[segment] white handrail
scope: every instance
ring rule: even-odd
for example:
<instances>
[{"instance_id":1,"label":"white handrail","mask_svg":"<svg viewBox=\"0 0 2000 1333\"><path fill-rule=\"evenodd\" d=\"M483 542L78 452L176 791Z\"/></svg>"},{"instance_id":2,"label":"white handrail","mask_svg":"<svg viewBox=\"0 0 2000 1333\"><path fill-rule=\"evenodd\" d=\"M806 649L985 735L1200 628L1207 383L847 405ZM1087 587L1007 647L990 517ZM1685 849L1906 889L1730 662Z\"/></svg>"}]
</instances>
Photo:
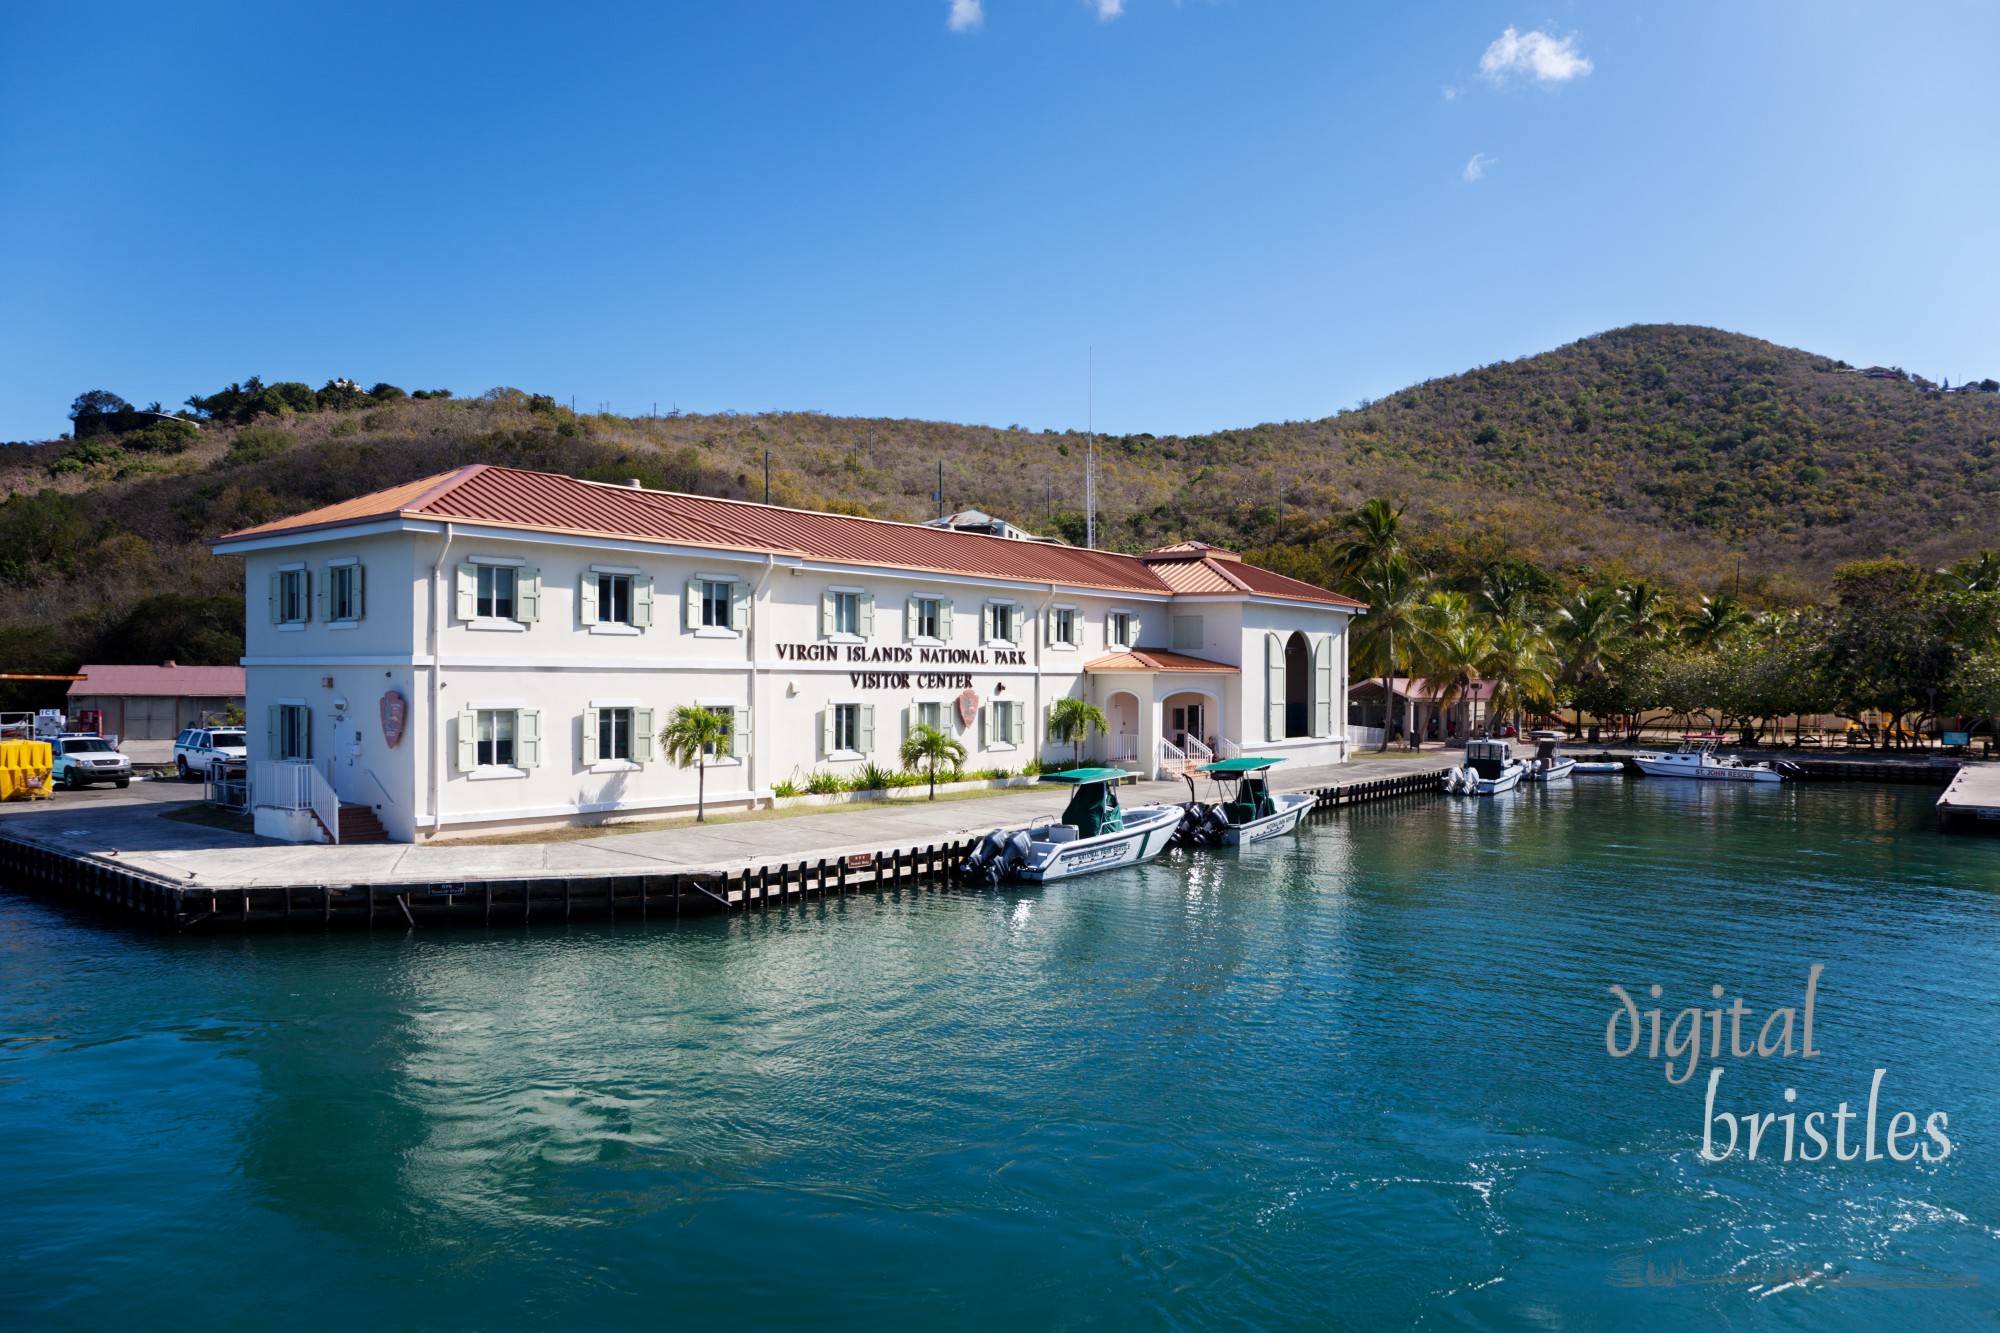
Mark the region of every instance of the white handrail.
<instances>
[{"instance_id":1,"label":"white handrail","mask_svg":"<svg viewBox=\"0 0 2000 1333\"><path fill-rule=\"evenodd\" d=\"M1219 739L1217 753L1224 759L1241 758L1244 752L1242 746L1224 737Z\"/></svg>"},{"instance_id":2,"label":"white handrail","mask_svg":"<svg viewBox=\"0 0 2000 1333\"><path fill-rule=\"evenodd\" d=\"M1191 735L1186 738L1186 755L1192 766L1199 766L1213 763L1216 755L1200 740Z\"/></svg>"},{"instance_id":3,"label":"white handrail","mask_svg":"<svg viewBox=\"0 0 2000 1333\"><path fill-rule=\"evenodd\" d=\"M1158 751L1156 778L1178 777L1187 771L1187 755L1181 748L1160 737L1157 743Z\"/></svg>"},{"instance_id":4,"label":"white handrail","mask_svg":"<svg viewBox=\"0 0 2000 1333\"><path fill-rule=\"evenodd\" d=\"M329 835L329 840L336 846L339 842L339 798L337 792L317 765L308 767L312 810Z\"/></svg>"},{"instance_id":5,"label":"white handrail","mask_svg":"<svg viewBox=\"0 0 2000 1333\"><path fill-rule=\"evenodd\" d=\"M386 805L395 805L394 798L389 792L385 785L372 769L363 770L367 777L372 783Z\"/></svg>"},{"instance_id":6,"label":"white handrail","mask_svg":"<svg viewBox=\"0 0 2000 1333\"><path fill-rule=\"evenodd\" d=\"M1139 741L1137 735L1125 734L1110 738L1111 762L1136 762L1139 757Z\"/></svg>"}]
</instances>

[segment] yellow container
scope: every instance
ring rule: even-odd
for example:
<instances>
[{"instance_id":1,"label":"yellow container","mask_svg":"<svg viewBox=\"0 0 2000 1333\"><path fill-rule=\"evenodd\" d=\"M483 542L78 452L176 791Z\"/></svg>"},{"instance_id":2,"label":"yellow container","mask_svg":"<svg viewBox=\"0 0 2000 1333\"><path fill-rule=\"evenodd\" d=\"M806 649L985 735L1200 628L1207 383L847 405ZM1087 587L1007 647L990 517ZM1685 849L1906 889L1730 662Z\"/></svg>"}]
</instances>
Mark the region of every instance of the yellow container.
<instances>
[{"instance_id":1,"label":"yellow container","mask_svg":"<svg viewBox=\"0 0 2000 1333\"><path fill-rule=\"evenodd\" d=\"M52 793L52 747L48 742L29 740L0 741L0 800L48 798Z\"/></svg>"}]
</instances>

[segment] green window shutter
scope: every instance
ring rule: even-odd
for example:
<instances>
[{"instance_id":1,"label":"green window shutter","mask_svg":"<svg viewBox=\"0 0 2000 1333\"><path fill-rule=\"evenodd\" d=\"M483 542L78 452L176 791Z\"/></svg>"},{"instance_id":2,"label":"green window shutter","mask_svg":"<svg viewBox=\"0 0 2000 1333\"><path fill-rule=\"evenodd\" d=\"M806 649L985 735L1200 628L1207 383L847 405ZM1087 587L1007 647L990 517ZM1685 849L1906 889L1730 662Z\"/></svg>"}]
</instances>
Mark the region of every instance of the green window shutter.
<instances>
[{"instance_id":1,"label":"green window shutter","mask_svg":"<svg viewBox=\"0 0 2000 1333\"><path fill-rule=\"evenodd\" d=\"M859 710L859 751L865 755L874 753L874 729L875 709L873 705L863 703Z\"/></svg>"},{"instance_id":2,"label":"green window shutter","mask_svg":"<svg viewBox=\"0 0 2000 1333\"><path fill-rule=\"evenodd\" d=\"M979 748L984 749L990 745L989 736L992 730L990 719L993 713L994 705L988 704L978 709L979 736Z\"/></svg>"},{"instance_id":3,"label":"green window shutter","mask_svg":"<svg viewBox=\"0 0 2000 1333\"><path fill-rule=\"evenodd\" d=\"M282 707L277 705L270 705L267 711L267 734L266 757L273 760L283 758L280 747L282 720Z\"/></svg>"},{"instance_id":4,"label":"green window shutter","mask_svg":"<svg viewBox=\"0 0 2000 1333\"><path fill-rule=\"evenodd\" d=\"M918 706L913 703L903 709L904 725L904 735L906 739L915 735L919 722L919 713Z\"/></svg>"},{"instance_id":5,"label":"green window shutter","mask_svg":"<svg viewBox=\"0 0 2000 1333\"><path fill-rule=\"evenodd\" d=\"M580 753L581 763L587 766L599 760L599 710L594 707L587 707L582 714L581 723L581 739L582 747Z\"/></svg>"},{"instance_id":6,"label":"green window shutter","mask_svg":"<svg viewBox=\"0 0 2000 1333\"><path fill-rule=\"evenodd\" d=\"M271 624L281 623L282 589L282 575L273 572L269 580L269 611Z\"/></svg>"},{"instance_id":7,"label":"green window shutter","mask_svg":"<svg viewBox=\"0 0 2000 1333\"><path fill-rule=\"evenodd\" d=\"M1129 637L1127 646L1135 648L1139 646L1142 641L1141 637L1141 618L1135 614L1128 619L1128 633Z\"/></svg>"},{"instance_id":8,"label":"green window shutter","mask_svg":"<svg viewBox=\"0 0 2000 1333\"><path fill-rule=\"evenodd\" d=\"M304 576L311 581L314 587L318 620L323 623L329 619L329 606L331 591L331 570L322 568L316 575L309 573Z\"/></svg>"},{"instance_id":9,"label":"green window shutter","mask_svg":"<svg viewBox=\"0 0 2000 1333\"><path fill-rule=\"evenodd\" d=\"M524 568L516 570L515 620L523 625L538 622L541 591L540 573L538 569Z\"/></svg>"},{"instance_id":10,"label":"green window shutter","mask_svg":"<svg viewBox=\"0 0 2000 1333\"><path fill-rule=\"evenodd\" d=\"M1317 638L1313 645L1311 655L1311 731L1313 736L1322 738L1331 735L1333 714L1333 640L1331 635Z\"/></svg>"},{"instance_id":11,"label":"green window shutter","mask_svg":"<svg viewBox=\"0 0 2000 1333\"><path fill-rule=\"evenodd\" d=\"M875 599L872 593L864 592L857 595L857 625L859 634L863 637L872 637L874 633L874 621Z\"/></svg>"},{"instance_id":12,"label":"green window shutter","mask_svg":"<svg viewBox=\"0 0 2000 1333\"><path fill-rule=\"evenodd\" d=\"M733 725L729 753L734 757L741 759L747 758L751 754L752 740L751 730L752 726L751 710L744 706L736 706L733 711Z\"/></svg>"},{"instance_id":13,"label":"green window shutter","mask_svg":"<svg viewBox=\"0 0 2000 1333\"><path fill-rule=\"evenodd\" d=\"M354 617L358 622L365 614L365 566L357 564L353 568Z\"/></svg>"},{"instance_id":14,"label":"green window shutter","mask_svg":"<svg viewBox=\"0 0 2000 1333\"><path fill-rule=\"evenodd\" d=\"M468 622L476 618L477 586L477 567L465 562L457 567L455 579L455 611L457 619Z\"/></svg>"},{"instance_id":15,"label":"green window shutter","mask_svg":"<svg viewBox=\"0 0 2000 1333\"><path fill-rule=\"evenodd\" d=\"M1267 633L1266 644L1267 740L1276 741L1286 737L1286 696L1287 692L1286 651L1284 640L1277 633Z\"/></svg>"},{"instance_id":16,"label":"green window shutter","mask_svg":"<svg viewBox=\"0 0 2000 1333\"><path fill-rule=\"evenodd\" d=\"M586 570L579 576L578 591L578 611L580 623L586 626L594 624L598 621L598 575Z\"/></svg>"},{"instance_id":17,"label":"green window shutter","mask_svg":"<svg viewBox=\"0 0 2000 1333\"><path fill-rule=\"evenodd\" d=\"M522 710L517 713L516 732L516 767L535 768L541 764L541 713L534 710Z\"/></svg>"},{"instance_id":18,"label":"green window shutter","mask_svg":"<svg viewBox=\"0 0 2000 1333\"><path fill-rule=\"evenodd\" d=\"M835 596L830 592L823 592L821 600L821 638L831 637L835 631Z\"/></svg>"},{"instance_id":19,"label":"green window shutter","mask_svg":"<svg viewBox=\"0 0 2000 1333\"><path fill-rule=\"evenodd\" d=\"M695 579L691 579L686 582L684 605L684 628L691 630L702 628L702 582Z\"/></svg>"},{"instance_id":20,"label":"green window shutter","mask_svg":"<svg viewBox=\"0 0 2000 1333\"><path fill-rule=\"evenodd\" d=\"M918 624L919 618L918 599L910 596L906 601L905 634L906 641L915 639L918 635Z\"/></svg>"},{"instance_id":21,"label":"green window shutter","mask_svg":"<svg viewBox=\"0 0 2000 1333\"><path fill-rule=\"evenodd\" d=\"M638 628L649 628L653 622L653 605L654 579L649 575L632 576L631 602L632 624Z\"/></svg>"},{"instance_id":22,"label":"green window shutter","mask_svg":"<svg viewBox=\"0 0 2000 1333\"><path fill-rule=\"evenodd\" d=\"M1028 625L1028 618L1025 605L1020 603L1013 603L1013 634L1009 641L1011 646L1019 647L1023 643L1027 636L1024 632Z\"/></svg>"},{"instance_id":23,"label":"green window shutter","mask_svg":"<svg viewBox=\"0 0 2000 1333\"><path fill-rule=\"evenodd\" d=\"M994 637L994 607L992 603L987 603L982 605L982 611L980 635L982 647L991 642Z\"/></svg>"},{"instance_id":24,"label":"green window shutter","mask_svg":"<svg viewBox=\"0 0 2000 1333\"><path fill-rule=\"evenodd\" d=\"M821 736L820 753L822 758L830 756L834 751L834 708L830 706L820 712L820 732Z\"/></svg>"},{"instance_id":25,"label":"green window shutter","mask_svg":"<svg viewBox=\"0 0 2000 1333\"><path fill-rule=\"evenodd\" d=\"M738 581L730 584L730 628L739 632L748 631L752 612L752 590L749 584Z\"/></svg>"},{"instance_id":26,"label":"green window shutter","mask_svg":"<svg viewBox=\"0 0 2000 1333\"><path fill-rule=\"evenodd\" d=\"M944 600L940 602L939 615L939 630L941 639L948 642L953 638L953 622L954 604L948 600Z\"/></svg>"},{"instance_id":27,"label":"green window shutter","mask_svg":"<svg viewBox=\"0 0 2000 1333\"><path fill-rule=\"evenodd\" d=\"M458 712L456 738L457 766L461 772L472 772L477 766L477 716L472 710Z\"/></svg>"},{"instance_id":28,"label":"green window shutter","mask_svg":"<svg viewBox=\"0 0 2000 1333\"><path fill-rule=\"evenodd\" d=\"M313 742L312 709L301 706L297 708L298 718L297 726L301 752L298 757L307 760L313 759Z\"/></svg>"},{"instance_id":29,"label":"green window shutter","mask_svg":"<svg viewBox=\"0 0 2000 1333\"><path fill-rule=\"evenodd\" d=\"M654 756L654 712L650 709L640 708L633 711L632 737L632 756L635 762L643 764L651 762Z\"/></svg>"}]
</instances>

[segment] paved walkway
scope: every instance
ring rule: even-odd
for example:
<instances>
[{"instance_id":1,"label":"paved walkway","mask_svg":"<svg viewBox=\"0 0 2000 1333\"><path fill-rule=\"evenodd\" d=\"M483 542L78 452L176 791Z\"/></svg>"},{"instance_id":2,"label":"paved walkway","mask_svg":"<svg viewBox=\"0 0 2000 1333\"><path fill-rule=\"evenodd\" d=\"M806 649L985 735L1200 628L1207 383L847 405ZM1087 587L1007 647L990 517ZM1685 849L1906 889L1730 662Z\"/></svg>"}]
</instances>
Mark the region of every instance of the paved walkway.
<instances>
[{"instance_id":1,"label":"paved walkway","mask_svg":"<svg viewBox=\"0 0 2000 1333\"><path fill-rule=\"evenodd\" d=\"M0 807L0 831L73 855L96 856L167 879L223 887L366 883L426 883L531 877L730 871L945 842L1058 814L1067 796L1046 786L1002 789L988 796L934 803L921 800L715 822L697 826L537 843L469 845L461 843L348 845L290 844L161 817L165 811L187 808L184 802L160 803L161 784L147 784L151 800L66 805L60 792L53 801ZM1343 765L1280 770L1273 786L1285 790L1325 787L1436 769L1455 761L1443 751L1391 751L1388 757L1368 757ZM1184 782L1149 782L1127 786L1120 794L1126 805L1187 800Z\"/></svg>"}]
</instances>

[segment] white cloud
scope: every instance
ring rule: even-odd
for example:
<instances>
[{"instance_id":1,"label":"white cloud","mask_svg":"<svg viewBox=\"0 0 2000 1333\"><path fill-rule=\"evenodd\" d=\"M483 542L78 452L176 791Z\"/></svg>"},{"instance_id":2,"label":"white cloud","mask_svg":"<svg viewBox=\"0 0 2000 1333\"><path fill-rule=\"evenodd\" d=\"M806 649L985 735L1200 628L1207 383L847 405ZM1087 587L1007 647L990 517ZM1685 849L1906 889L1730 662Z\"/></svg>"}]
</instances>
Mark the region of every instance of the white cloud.
<instances>
[{"instance_id":1,"label":"white cloud","mask_svg":"<svg viewBox=\"0 0 2000 1333\"><path fill-rule=\"evenodd\" d=\"M1452 85L1446 85L1441 88L1443 99L1448 102L1457 100L1462 91L1459 87Z\"/></svg>"},{"instance_id":2,"label":"white cloud","mask_svg":"<svg viewBox=\"0 0 2000 1333\"><path fill-rule=\"evenodd\" d=\"M1467 163L1462 172L1463 179L1468 182L1476 182L1483 179L1487 167L1497 160L1477 151Z\"/></svg>"},{"instance_id":3,"label":"white cloud","mask_svg":"<svg viewBox=\"0 0 2000 1333\"><path fill-rule=\"evenodd\" d=\"M1093 0L1097 15L1101 21L1108 21L1121 16L1124 11L1125 0Z\"/></svg>"},{"instance_id":4,"label":"white cloud","mask_svg":"<svg viewBox=\"0 0 2000 1333\"><path fill-rule=\"evenodd\" d=\"M947 26L950 31L960 33L974 31L983 26L983 0L951 0Z\"/></svg>"},{"instance_id":5,"label":"white cloud","mask_svg":"<svg viewBox=\"0 0 2000 1333\"><path fill-rule=\"evenodd\" d=\"M1511 26L1483 52L1480 63L1481 74L1497 85L1504 84L1513 75L1527 76L1544 85L1560 84L1590 74L1595 66L1577 50L1577 37L1573 35L1559 39L1539 30L1522 34Z\"/></svg>"}]
</instances>

